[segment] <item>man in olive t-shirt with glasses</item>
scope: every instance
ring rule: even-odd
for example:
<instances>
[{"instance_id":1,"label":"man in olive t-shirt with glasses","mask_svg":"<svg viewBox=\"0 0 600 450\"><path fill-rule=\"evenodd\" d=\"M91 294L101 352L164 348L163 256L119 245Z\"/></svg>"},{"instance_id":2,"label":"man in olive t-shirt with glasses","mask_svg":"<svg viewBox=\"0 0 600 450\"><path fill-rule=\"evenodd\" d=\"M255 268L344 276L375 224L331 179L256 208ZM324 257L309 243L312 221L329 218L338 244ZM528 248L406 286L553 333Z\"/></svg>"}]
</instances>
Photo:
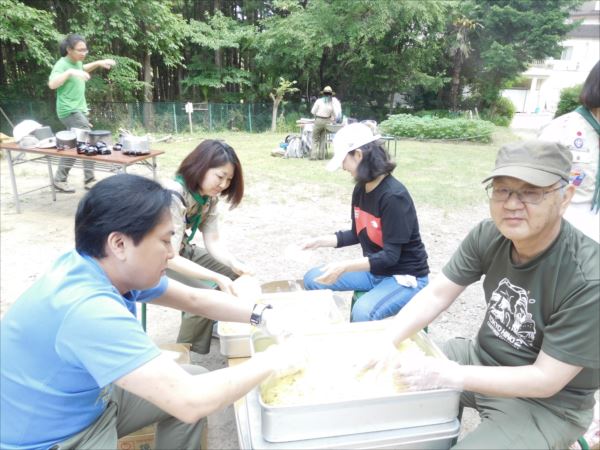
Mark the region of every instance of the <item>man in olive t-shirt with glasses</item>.
<instances>
[{"instance_id":1,"label":"man in olive t-shirt with glasses","mask_svg":"<svg viewBox=\"0 0 600 450\"><path fill-rule=\"evenodd\" d=\"M491 218L481 222L468 234L439 276L420 292L391 321L387 337L379 350L378 365L394 365L399 378L411 391L446 388L462 391L460 405L478 409L482 423L453 448L537 448L566 448L580 437L592 422L594 395L600 384L600 245L561 218L574 193L574 187L568 184L571 159L570 151L560 144L541 141L521 141L503 146L498 152L495 169L486 179ZM449 360L426 357L402 361L390 344L397 344L427 325L452 304L467 286L482 278L487 310L476 339L455 338L446 342L443 349Z\"/></svg>"}]
</instances>

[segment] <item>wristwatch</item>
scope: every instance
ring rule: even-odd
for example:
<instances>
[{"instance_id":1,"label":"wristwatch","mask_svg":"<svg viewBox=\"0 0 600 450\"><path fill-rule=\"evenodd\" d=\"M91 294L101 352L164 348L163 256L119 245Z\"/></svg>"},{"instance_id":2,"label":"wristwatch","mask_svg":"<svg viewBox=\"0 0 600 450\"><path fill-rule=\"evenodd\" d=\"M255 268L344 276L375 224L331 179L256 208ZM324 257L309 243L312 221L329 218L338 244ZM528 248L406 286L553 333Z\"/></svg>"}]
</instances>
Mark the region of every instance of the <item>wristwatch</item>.
<instances>
[{"instance_id":1,"label":"wristwatch","mask_svg":"<svg viewBox=\"0 0 600 450\"><path fill-rule=\"evenodd\" d=\"M262 320L262 316L265 309L272 309L272 305L268 304L260 304L258 303L254 305L250 318L250 322L251 324L256 326L261 324Z\"/></svg>"}]
</instances>

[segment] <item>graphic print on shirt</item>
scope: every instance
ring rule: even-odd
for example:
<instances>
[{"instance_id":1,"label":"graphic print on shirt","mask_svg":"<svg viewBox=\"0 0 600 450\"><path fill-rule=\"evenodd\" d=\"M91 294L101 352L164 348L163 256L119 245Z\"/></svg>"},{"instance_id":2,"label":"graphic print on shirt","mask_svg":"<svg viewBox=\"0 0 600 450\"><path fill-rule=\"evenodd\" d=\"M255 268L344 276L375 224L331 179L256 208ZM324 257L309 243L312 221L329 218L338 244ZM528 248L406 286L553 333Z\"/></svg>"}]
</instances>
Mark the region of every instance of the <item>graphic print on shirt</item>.
<instances>
[{"instance_id":1,"label":"graphic print on shirt","mask_svg":"<svg viewBox=\"0 0 600 450\"><path fill-rule=\"evenodd\" d=\"M528 311L528 304L536 301L533 299L529 299L526 290L511 283L508 278L504 278L499 282L498 286L493 292L488 306L487 325L497 337L508 343L515 348L519 350L522 346L531 347L534 341L536 332L535 322L532 319L532 315Z\"/></svg>"},{"instance_id":2,"label":"graphic print on shirt","mask_svg":"<svg viewBox=\"0 0 600 450\"><path fill-rule=\"evenodd\" d=\"M381 226L381 219L360 209L359 207L355 206L354 209L354 215L356 227L356 234L359 235L362 230L366 228L367 235L372 242L383 248L383 242Z\"/></svg>"}]
</instances>

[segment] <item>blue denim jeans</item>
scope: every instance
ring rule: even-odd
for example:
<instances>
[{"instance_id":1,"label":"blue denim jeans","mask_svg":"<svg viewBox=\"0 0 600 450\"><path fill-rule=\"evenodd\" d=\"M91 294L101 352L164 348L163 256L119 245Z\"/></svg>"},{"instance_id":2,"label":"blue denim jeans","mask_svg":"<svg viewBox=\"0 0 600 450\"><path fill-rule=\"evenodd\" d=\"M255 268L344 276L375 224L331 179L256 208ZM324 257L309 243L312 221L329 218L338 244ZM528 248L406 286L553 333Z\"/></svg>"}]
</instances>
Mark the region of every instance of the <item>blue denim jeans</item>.
<instances>
[{"instance_id":1,"label":"blue denim jeans","mask_svg":"<svg viewBox=\"0 0 600 450\"><path fill-rule=\"evenodd\" d=\"M313 280L322 274L320 266L308 271L304 277L304 284L306 290L329 289L336 291L367 291L364 295L359 298L352 309L351 322L378 320L395 315L408 303L413 296L428 284L428 276L416 278L418 287L413 288L400 285L393 276L378 276L368 272L349 272L342 275L331 285L320 284Z\"/></svg>"}]
</instances>

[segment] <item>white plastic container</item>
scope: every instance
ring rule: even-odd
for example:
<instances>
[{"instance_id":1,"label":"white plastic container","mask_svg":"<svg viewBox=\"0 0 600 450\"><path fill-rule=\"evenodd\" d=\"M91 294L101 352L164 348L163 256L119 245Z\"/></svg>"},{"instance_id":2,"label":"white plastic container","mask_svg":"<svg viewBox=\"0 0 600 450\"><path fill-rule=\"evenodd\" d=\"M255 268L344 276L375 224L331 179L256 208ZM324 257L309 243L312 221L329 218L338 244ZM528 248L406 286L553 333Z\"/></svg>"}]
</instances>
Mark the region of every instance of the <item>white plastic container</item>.
<instances>
[{"instance_id":1,"label":"white plastic container","mask_svg":"<svg viewBox=\"0 0 600 450\"><path fill-rule=\"evenodd\" d=\"M298 326L298 330L307 331L312 331L320 329L329 324L345 322L336 304L331 290L317 290L307 291L282 292L267 294L263 294L259 300L260 303L270 304L283 316ZM219 321L217 329L219 334L221 354L230 358L235 357L249 357L251 353L251 344L250 337L254 328L249 324Z\"/></svg>"}]
</instances>

